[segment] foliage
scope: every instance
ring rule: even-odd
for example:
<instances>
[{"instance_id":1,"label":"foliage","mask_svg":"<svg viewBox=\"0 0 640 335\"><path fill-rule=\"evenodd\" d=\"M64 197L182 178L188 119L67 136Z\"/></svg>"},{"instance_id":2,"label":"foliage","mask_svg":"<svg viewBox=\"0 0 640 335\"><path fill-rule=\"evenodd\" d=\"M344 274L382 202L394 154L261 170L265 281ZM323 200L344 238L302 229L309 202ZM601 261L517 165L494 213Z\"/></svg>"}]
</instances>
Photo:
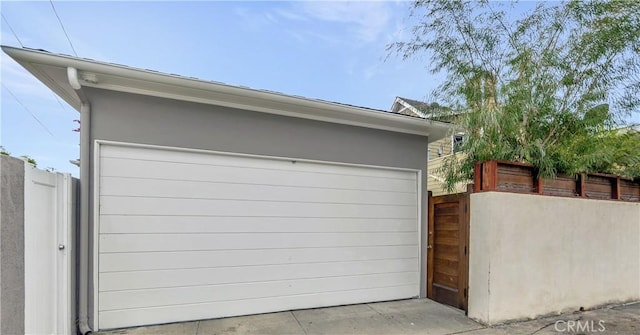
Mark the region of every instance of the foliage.
<instances>
[{"instance_id":1,"label":"foliage","mask_svg":"<svg viewBox=\"0 0 640 335\"><path fill-rule=\"evenodd\" d=\"M21 158L28 163L34 165L32 166L37 167L37 163L35 159L27 155L25 155L21 156ZM4 146L0 146L0 155L10 156L12 154L4 148ZM52 169L54 168L49 168Z\"/></svg>"},{"instance_id":2,"label":"foliage","mask_svg":"<svg viewBox=\"0 0 640 335\"><path fill-rule=\"evenodd\" d=\"M28 163L31 164L35 167L37 167L37 164L36 160L27 155L22 155L24 156L20 156Z\"/></svg>"},{"instance_id":3,"label":"foliage","mask_svg":"<svg viewBox=\"0 0 640 335\"><path fill-rule=\"evenodd\" d=\"M637 113L640 103L640 2L619 0L599 1L572 1L561 3L540 3L519 17L513 15L514 3L466 0L423 0L415 2L411 16L418 20L411 39L390 44L389 50L398 52L406 58L426 52L431 58L430 70L434 73L445 72L446 79L433 94L436 99L460 112L455 120L458 129L465 129L467 138L460 148L468 153L464 158L451 158L444 163L443 169L448 189L453 189L456 183L471 179L474 162L496 159L530 163L536 166L541 177L552 177L559 172L614 172L629 176L640 176L640 164L638 157L640 137L629 133L623 134L613 130L623 125L632 113Z\"/></svg>"},{"instance_id":4,"label":"foliage","mask_svg":"<svg viewBox=\"0 0 640 335\"><path fill-rule=\"evenodd\" d=\"M579 136L573 136L571 141L567 141L566 145L558 149L561 156L564 160L572 162L572 166L561 166L562 170L574 172L581 171L598 171L631 177L636 177L640 176L640 134L636 131L628 129L623 129L612 131L604 131L594 135L588 134L583 134ZM593 145L595 141L599 145Z\"/></svg>"}]
</instances>

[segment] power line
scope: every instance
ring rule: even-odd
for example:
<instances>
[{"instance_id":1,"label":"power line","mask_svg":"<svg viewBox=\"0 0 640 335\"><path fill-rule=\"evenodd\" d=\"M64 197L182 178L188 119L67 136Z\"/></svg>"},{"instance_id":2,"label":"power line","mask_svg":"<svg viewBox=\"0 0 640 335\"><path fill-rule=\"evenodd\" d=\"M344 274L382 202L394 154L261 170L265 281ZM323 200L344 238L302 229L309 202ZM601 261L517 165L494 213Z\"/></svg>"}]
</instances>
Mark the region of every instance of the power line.
<instances>
[{"instance_id":1,"label":"power line","mask_svg":"<svg viewBox=\"0 0 640 335\"><path fill-rule=\"evenodd\" d=\"M11 90L7 87L6 87L3 82L2 87L4 88L8 91L11 96L15 99L17 103L23 107L23 109L27 111L52 137L55 137L51 131L37 118L35 114L24 105Z\"/></svg>"},{"instance_id":2,"label":"power line","mask_svg":"<svg viewBox=\"0 0 640 335\"><path fill-rule=\"evenodd\" d=\"M16 39L22 48L24 48L24 46L20 39L18 37L16 33L13 29L11 25L10 25L8 21L4 16L3 14L0 14L12 33L13 35Z\"/></svg>"},{"instance_id":3,"label":"power line","mask_svg":"<svg viewBox=\"0 0 640 335\"><path fill-rule=\"evenodd\" d=\"M56 100L63 111L66 112L68 111L64 106L58 96L52 91L50 91Z\"/></svg>"},{"instance_id":4,"label":"power line","mask_svg":"<svg viewBox=\"0 0 640 335\"><path fill-rule=\"evenodd\" d=\"M71 41L63 24L61 19L58 14L56 10L52 0L49 0L54 13L57 18L66 37L68 41L75 56L78 57L77 53Z\"/></svg>"}]
</instances>

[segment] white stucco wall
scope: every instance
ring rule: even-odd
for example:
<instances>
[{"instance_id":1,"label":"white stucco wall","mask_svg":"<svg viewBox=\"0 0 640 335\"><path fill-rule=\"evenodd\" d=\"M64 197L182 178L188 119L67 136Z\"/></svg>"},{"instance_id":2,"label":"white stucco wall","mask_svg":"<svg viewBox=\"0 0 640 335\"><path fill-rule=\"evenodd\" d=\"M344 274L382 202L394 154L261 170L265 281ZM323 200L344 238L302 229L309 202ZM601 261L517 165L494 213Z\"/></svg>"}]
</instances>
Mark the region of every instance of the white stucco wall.
<instances>
[{"instance_id":1,"label":"white stucco wall","mask_svg":"<svg viewBox=\"0 0 640 335\"><path fill-rule=\"evenodd\" d=\"M471 194L470 233L469 316L486 324L494 324L512 320L530 318L542 315L569 311L611 303L640 300L640 204L609 201L491 192Z\"/></svg>"}]
</instances>

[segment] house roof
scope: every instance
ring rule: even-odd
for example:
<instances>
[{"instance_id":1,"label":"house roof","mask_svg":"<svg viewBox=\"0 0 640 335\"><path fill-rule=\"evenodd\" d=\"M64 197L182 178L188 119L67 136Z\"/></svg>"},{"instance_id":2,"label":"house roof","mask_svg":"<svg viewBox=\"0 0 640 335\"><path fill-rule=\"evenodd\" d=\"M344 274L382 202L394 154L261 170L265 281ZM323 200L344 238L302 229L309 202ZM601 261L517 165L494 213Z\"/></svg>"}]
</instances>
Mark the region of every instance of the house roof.
<instances>
[{"instance_id":1,"label":"house roof","mask_svg":"<svg viewBox=\"0 0 640 335\"><path fill-rule=\"evenodd\" d=\"M396 97L392 105L390 110L392 113L396 113L405 115L427 119L431 118L435 109L439 106L438 105L402 97Z\"/></svg>"},{"instance_id":2,"label":"house roof","mask_svg":"<svg viewBox=\"0 0 640 335\"><path fill-rule=\"evenodd\" d=\"M444 123L393 113L386 111L317 99L313 99L266 90L262 90L171 74L60 54L56 54L41 50L2 46L3 51L20 64L78 111L85 99L81 87L88 87L139 94L228 107L267 113L385 130L427 136L431 142L446 136L450 126Z\"/></svg>"},{"instance_id":3,"label":"house roof","mask_svg":"<svg viewBox=\"0 0 640 335\"><path fill-rule=\"evenodd\" d=\"M421 101L410 99L402 97L397 97L400 99L401 99L410 104L416 108L420 110L428 110L432 108L431 104Z\"/></svg>"}]
</instances>

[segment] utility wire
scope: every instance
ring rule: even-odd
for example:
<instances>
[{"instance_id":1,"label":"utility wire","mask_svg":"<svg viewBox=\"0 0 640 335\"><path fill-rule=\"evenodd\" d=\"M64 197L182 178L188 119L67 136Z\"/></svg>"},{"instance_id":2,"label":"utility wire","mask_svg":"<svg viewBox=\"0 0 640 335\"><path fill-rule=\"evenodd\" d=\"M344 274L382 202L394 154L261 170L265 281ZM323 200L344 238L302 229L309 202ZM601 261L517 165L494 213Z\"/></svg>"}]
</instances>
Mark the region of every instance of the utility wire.
<instances>
[{"instance_id":1,"label":"utility wire","mask_svg":"<svg viewBox=\"0 0 640 335\"><path fill-rule=\"evenodd\" d=\"M58 103L61 108L64 112L68 112L68 109L66 109L58 96L52 91L50 91Z\"/></svg>"},{"instance_id":2,"label":"utility wire","mask_svg":"<svg viewBox=\"0 0 640 335\"><path fill-rule=\"evenodd\" d=\"M11 25L10 25L8 21L4 16L3 14L0 14L2 18L5 22L9 28L13 35L16 39L22 48L24 48L24 46L20 39L18 37L16 33L13 29Z\"/></svg>"},{"instance_id":3,"label":"utility wire","mask_svg":"<svg viewBox=\"0 0 640 335\"><path fill-rule=\"evenodd\" d=\"M57 18L64 33L68 41L75 56L78 57L77 53L69 37L61 19L56 10L54 4L52 0L49 0L54 13Z\"/></svg>"},{"instance_id":4,"label":"utility wire","mask_svg":"<svg viewBox=\"0 0 640 335\"><path fill-rule=\"evenodd\" d=\"M24 105L11 90L7 87L6 87L3 82L2 87L4 88L8 91L11 96L15 99L17 103L23 107L23 109L27 111L52 137L55 137L51 131L37 118L35 114Z\"/></svg>"}]
</instances>

